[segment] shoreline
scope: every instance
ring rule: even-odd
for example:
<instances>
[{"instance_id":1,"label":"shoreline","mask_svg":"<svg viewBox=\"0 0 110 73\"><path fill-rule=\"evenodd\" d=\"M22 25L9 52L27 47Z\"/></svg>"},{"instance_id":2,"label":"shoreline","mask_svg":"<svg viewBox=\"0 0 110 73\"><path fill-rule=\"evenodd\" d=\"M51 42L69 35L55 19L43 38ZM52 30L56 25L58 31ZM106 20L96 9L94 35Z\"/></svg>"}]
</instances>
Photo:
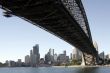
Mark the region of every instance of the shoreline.
<instances>
[{"instance_id":1,"label":"shoreline","mask_svg":"<svg viewBox=\"0 0 110 73\"><path fill-rule=\"evenodd\" d=\"M110 65L106 65L100 66L99 65L95 66L86 66L76 65L73 65L69 66L51 66L54 67L64 67L68 68L73 67L110 67Z\"/></svg>"},{"instance_id":2,"label":"shoreline","mask_svg":"<svg viewBox=\"0 0 110 73\"><path fill-rule=\"evenodd\" d=\"M50 66L47 65L45 66L37 66L40 67L51 67L64 68L73 68L71 67L76 68L83 68L96 67L110 67L110 65L102 65L90 66L86 66L80 65L76 65L64 66L52 66L48 65ZM13 67L0 67L1 68L15 68ZM35 68L37 67L33 67L31 68ZM20 66L19 68L21 68Z\"/></svg>"}]
</instances>

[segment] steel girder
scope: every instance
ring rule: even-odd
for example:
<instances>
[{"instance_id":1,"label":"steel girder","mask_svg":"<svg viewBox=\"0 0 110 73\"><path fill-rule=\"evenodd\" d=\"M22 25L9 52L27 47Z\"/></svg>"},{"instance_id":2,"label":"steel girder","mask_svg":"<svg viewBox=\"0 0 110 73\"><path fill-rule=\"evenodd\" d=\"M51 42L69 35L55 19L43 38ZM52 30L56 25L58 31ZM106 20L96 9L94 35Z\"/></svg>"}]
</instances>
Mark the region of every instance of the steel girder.
<instances>
[{"instance_id":1,"label":"steel girder","mask_svg":"<svg viewBox=\"0 0 110 73\"><path fill-rule=\"evenodd\" d=\"M1 0L0 2L1 8L5 9L8 13L15 15L30 22L35 25L40 27L53 34L64 40L72 45L73 45L79 49L83 52L87 53L88 54L94 55L94 57L97 53L97 52L93 45L92 40L88 23L83 7L80 0L75 0L75 2L80 9L81 10L81 14L80 13L79 16L81 15L82 18L81 17L81 21L83 19L84 24L86 27L87 35L86 33L82 27L81 27L79 22L80 20L75 20L78 18L73 17L73 15L69 12L64 3L60 0Z\"/></svg>"}]
</instances>

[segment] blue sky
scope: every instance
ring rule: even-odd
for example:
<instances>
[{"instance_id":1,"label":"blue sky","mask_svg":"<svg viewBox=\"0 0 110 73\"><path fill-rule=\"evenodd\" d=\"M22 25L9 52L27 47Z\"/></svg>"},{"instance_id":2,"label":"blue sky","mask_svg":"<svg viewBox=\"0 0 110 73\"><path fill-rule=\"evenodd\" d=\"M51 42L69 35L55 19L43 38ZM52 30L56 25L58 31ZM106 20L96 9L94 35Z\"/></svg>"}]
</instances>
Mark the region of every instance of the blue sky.
<instances>
[{"instance_id":1,"label":"blue sky","mask_svg":"<svg viewBox=\"0 0 110 73\"><path fill-rule=\"evenodd\" d=\"M98 48L100 52L103 51L105 51L106 55L108 52L110 55L110 13L109 15L110 11L110 0L105 0L107 1L103 0L82 0L85 8L88 19L90 26L93 40L97 41L98 45L99 48Z\"/></svg>"},{"instance_id":2,"label":"blue sky","mask_svg":"<svg viewBox=\"0 0 110 73\"><path fill-rule=\"evenodd\" d=\"M0 60L1 62L5 62L5 60L15 60L15 61L20 58L24 60L24 56L30 53L30 51L35 44L39 44L41 57L44 57L45 53L47 53L49 48L55 49L55 52L58 53L62 53L63 50L66 50L68 55L72 52L73 46L70 45L62 40L47 32L25 21L15 16L11 17L12 18L7 18L3 16L2 12L4 11L0 9ZM105 51L106 55L108 53L110 53L110 40L109 42L110 38L110 23L109 25L110 21L110 0L81 0L83 1L86 12L90 26L91 32L94 41L95 40L98 44L99 50L100 52Z\"/></svg>"}]
</instances>

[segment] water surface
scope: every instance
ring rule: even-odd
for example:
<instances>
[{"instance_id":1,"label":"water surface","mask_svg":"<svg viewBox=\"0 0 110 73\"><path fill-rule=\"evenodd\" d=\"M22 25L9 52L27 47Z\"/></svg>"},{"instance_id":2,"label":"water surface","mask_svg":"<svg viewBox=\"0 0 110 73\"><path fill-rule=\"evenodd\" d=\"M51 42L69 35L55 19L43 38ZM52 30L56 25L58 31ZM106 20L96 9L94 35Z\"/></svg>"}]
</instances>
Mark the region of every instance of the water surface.
<instances>
[{"instance_id":1,"label":"water surface","mask_svg":"<svg viewBox=\"0 0 110 73\"><path fill-rule=\"evenodd\" d=\"M41 67L37 68L25 67L14 67L16 68L12 67L14 68L0 68L0 73L110 73L110 67L89 67L85 68L79 67L67 67L69 68L61 67Z\"/></svg>"}]
</instances>

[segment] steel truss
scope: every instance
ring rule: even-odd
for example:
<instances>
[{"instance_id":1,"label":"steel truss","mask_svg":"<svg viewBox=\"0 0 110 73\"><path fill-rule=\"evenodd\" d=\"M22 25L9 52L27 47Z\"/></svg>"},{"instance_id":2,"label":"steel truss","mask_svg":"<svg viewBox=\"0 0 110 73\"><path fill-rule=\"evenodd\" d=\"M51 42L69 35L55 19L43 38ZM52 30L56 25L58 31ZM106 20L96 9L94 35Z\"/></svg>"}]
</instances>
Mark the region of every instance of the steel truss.
<instances>
[{"instance_id":1,"label":"steel truss","mask_svg":"<svg viewBox=\"0 0 110 73\"><path fill-rule=\"evenodd\" d=\"M82 4L81 0L1 0L0 2L1 8L6 10L7 11L5 16L6 16L10 17L11 16L6 14L12 14L17 16L21 18L26 20L26 21L30 22L35 25L40 27L49 32L55 35L64 40L72 45L73 45L79 49L84 53L84 59L86 60L86 64L95 64L92 62L95 62L94 58L97 54L97 52L93 45L92 39L88 22L85 11Z\"/></svg>"}]
</instances>

